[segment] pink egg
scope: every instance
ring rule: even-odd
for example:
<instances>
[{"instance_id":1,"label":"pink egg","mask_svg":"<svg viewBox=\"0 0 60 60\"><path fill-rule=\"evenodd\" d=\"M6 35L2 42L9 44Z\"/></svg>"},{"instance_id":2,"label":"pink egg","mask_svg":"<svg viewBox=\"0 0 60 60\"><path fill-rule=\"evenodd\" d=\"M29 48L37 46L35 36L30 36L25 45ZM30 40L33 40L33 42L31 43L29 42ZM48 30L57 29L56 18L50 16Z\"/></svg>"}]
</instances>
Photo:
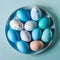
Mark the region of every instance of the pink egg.
<instances>
[{"instance_id":1,"label":"pink egg","mask_svg":"<svg viewBox=\"0 0 60 60\"><path fill-rule=\"evenodd\" d=\"M44 43L41 41L32 41L30 44L30 46L31 50L36 51L37 51L43 48L44 47Z\"/></svg>"}]
</instances>

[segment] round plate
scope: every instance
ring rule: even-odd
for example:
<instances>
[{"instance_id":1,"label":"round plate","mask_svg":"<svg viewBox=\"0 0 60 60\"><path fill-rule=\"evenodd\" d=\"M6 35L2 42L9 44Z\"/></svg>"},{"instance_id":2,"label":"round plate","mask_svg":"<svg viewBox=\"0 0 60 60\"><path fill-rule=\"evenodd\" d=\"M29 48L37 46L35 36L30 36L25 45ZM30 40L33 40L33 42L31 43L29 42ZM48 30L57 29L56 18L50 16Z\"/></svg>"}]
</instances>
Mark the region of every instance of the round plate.
<instances>
[{"instance_id":1,"label":"round plate","mask_svg":"<svg viewBox=\"0 0 60 60\"><path fill-rule=\"evenodd\" d=\"M11 46L18 51L17 46L16 48L16 44L14 44L10 41L9 40L8 35L7 37L7 33L10 28L9 22L13 19L18 19L17 15L16 17L16 12L20 9L31 10L32 7L28 6L29 7L23 7L18 9L11 14L7 21L5 29L5 33L8 41ZM53 29L54 34L53 39L53 41L52 39L48 45L47 43L47 46L40 50L35 52L30 52L27 54L36 54L40 53L44 51L49 47L50 47L51 43L52 45L55 37L55 32L56 28L55 30L55 24L54 20L49 13L45 10L41 8L40 8L43 14L43 17L46 16L50 18L52 20L53 24L52 23L51 27L48 28Z\"/></svg>"}]
</instances>

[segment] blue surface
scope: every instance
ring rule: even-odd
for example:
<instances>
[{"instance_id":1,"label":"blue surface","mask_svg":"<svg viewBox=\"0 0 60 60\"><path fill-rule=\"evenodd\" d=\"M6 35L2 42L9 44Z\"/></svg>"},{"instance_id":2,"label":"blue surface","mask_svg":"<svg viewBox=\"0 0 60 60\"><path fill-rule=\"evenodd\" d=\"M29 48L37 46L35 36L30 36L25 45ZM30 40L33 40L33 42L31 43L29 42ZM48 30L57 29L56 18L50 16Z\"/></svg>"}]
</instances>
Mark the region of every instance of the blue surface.
<instances>
[{"instance_id":1,"label":"blue surface","mask_svg":"<svg viewBox=\"0 0 60 60\"><path fill-rule=\"evenodd\" d=\"M60 36L59 38L60 34L60 30L59 32L60 28L59 25L60 27L60 0L0 0L0 60L59 60L60 58ZM41 7L49 12L52 16L55 22L56 26L56 35L54 41L55 39L54 45L53 45L48 49L44 52L40 54L36 55L23 55L12 48L8 42L5 35L5 26L8 18L12 12L21 7L26 6L34 6L32 5L37 5L41 6Z\"/></svg>"}]
</instances>

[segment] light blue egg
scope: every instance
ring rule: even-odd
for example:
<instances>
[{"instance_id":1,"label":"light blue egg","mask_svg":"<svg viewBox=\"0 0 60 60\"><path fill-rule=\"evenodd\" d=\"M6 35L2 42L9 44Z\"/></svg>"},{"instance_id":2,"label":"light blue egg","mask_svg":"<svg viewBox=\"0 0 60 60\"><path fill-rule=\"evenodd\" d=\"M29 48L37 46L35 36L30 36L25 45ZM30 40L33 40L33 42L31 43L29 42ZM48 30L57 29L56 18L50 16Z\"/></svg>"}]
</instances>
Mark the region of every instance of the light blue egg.
<instances>
[{"instance_id":1,"label":"light blue egg","mask_svg":"<svg viewBox=\"0 0 60 60\"><path fill-rule=\"evenodd\" d=\"M7 33L7 36L10 41L14 43L16 43L20 38L20 37L17 31L10 29L9 29Z\"/></svg>"},{"instance_id":2,"label":"light blue egg","mask_svg":"<svg viewBox=\"0 0 60 60\"><path fill-rule=\"evenodd\" d=\"M41 38L42 32L40 28L37 28L32 31L32 36L33 40L39 40Z\"/></svg>"},{"instance_id":3,"label":"light blue egg","mask_svg":"<svg viewBox=\"0 0 60 60\"><path fill-rule=\"evenodd\" d=\"M17 11L17 17L23 22L29 21L30 20L30 16L29 11L28 11L21 9Z\"/></svg>"},{"instance_id":4,"label":"light blue egg","mask_svg":"<svg viewBox=\"0 0 60 60\"><path fill-rule=\"evenodd\" d=\"M17 43L17 47L20 52L23 53L28 53L29 49L29 46L26 42L22 41L18 41Z\"/></svg>"},{"instance_id":5,"label":"light blue egg","mask_svg":"<svg viewBox=\"0 0 60 60\"><path fill-rule=\"evenodd\" d=\"M52 40L53 34L51 30L47 28L47 29L44 30L42 35L41 40L47 43L48 43Z\"/></svg>"},{"instance_id":6,"label":"light blue egg","mask_svg":"<svg viewBox=\"0 0 60 60\"><path fill-rule=\"evenodd\" d=\"M43 18L39 20L38 26L42 29L48 28L50 26L51 22L50 18L46 17L43 17Z\"/></svg>"}]
</instances>

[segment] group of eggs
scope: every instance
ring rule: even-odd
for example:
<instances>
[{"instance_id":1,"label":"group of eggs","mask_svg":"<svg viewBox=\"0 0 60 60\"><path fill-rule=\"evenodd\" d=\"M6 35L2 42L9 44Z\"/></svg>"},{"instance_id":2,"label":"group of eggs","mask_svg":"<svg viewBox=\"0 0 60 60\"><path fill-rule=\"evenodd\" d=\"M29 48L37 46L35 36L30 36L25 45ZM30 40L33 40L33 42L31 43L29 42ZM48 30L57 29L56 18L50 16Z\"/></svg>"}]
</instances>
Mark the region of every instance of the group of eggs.
<instances>
[{"instance_id":1,"label":"group of eggs","mask_svg":"<svg viewBox=\"0 0 60 60\"><path fill-rule=\"evenodd\" d=\"M10 19L9 25L10 27L8 31L7 32L7 36L10 42L14 43L16 46L19 52L20 51L22 53L28 53L32 51L35 52L40 50L44 48L45 46L45 44L50 44L48 43L52 40L53 36L53 33L51 29L50 28L52 21L51 20L47 15L43 16L43 14L40 8L36 6L35 6L30 10L22 9L18 9L16 13L16 15L18 19L15 19L15 18L11 20Z\"/></svg>"}]
</instances>

